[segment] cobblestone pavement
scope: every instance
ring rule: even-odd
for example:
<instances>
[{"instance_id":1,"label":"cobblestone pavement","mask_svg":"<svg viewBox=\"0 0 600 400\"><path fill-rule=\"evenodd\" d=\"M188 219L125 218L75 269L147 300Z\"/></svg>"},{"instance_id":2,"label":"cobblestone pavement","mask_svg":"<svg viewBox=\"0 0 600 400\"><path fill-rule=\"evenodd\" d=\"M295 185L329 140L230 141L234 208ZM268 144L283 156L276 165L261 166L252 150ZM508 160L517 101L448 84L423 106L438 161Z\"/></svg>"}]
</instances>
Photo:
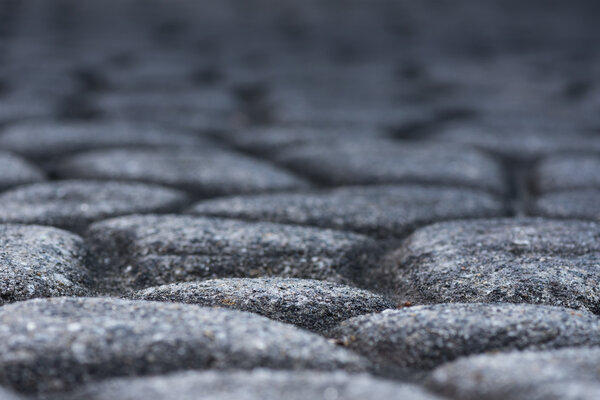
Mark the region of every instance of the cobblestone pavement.
<instances>
[{"instance_id":1,"label":"cobblestone pavement","mask_svg":"<svg viewBox=\"0 0 600 400\"><path fill-rule=\"evenodd\" d=\"M597 1L496 0L0 0L0 400L192 400L376 400L549 399L594 400L600 398L600 227L600 6Z\"/></svg>"}]
</instances>

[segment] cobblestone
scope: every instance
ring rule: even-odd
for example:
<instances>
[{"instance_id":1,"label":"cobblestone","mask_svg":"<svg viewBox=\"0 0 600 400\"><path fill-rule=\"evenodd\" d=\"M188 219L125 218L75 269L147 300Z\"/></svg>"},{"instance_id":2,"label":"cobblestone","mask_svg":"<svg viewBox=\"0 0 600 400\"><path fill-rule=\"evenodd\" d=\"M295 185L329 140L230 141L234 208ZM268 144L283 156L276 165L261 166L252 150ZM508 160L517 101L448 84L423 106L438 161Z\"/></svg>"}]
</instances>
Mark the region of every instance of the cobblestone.
<instances>
[{"instance_id":1,"label":"cobblestone","mask_svg":"<svg viewBox=\"0 0 600 400\"><path fill-rule=\"evenodd\" d=\"M5 190L11 187L29 183L37 182L45 180L45 174L40 169L23 159L10 153L0 152L0 169L4 172L0 178L0 190Z\"/></svg>"}]
</instances>

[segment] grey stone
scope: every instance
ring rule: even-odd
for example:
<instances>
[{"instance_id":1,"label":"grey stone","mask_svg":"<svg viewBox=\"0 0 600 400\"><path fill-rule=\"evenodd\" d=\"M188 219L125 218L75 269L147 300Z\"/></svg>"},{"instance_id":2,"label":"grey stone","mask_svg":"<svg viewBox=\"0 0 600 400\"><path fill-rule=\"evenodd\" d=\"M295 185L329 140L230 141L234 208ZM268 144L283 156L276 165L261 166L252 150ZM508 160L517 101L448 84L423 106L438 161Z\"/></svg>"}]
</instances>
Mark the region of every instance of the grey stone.
<instances>
[{"instance_id":1,"label":"grey stone","mask_svg":"<svg viewBox=\"0 0 600 400\"><path fill-rule=\"evenodd\" d=\"M409 185L390 185L386 186L351 187L300 194L280 194L243 196L205 201L196 204L190 212L196 214L309 225L353 231L383 238L404 236L416 228L437 221L462 218L479 218L505 215L506 211L504 204L492 195L463 189L425 187Z\"/></svg>"},{"instance_id":2,"label":"grey stone","mask_svg":"<svg viewBox=\"0 0 600 400\"><path fill-rule=\"evenodd\" d=\"M541 216L551 218L578 219L600 221L600 190L589 189L587 190L572 190L564 192L549 193L540 196L532 200L528 210L531 215Z\"/></svg>"},{"instance_id":3,"label":"grey stone","mask_svg":"<svg viewBox=\"0 0 600 400\"><path fill-rule=\"evenodd\" d=\"M265 162L222 150L200 148L128 150L103 150L80 154L66 160L58 166L58 172L61 177L95 179L138 181L165 185L187 190L201 196L208 196L302 188L307 186L305 181L287 172Z\"/></svg>"},{"instance_id":4,"label":"grey stone","mask_svg":"<svg viewBox=\"0 0 600 400\"><path fill-rule=\"evenodd\" d=\"M600 225L592 222L576 221L557 221L537 219L495 219L489 220L448 222L433 225L420 229L407 238L401 248L389 256L395 260L400 284L397 294L414 303L477 302L501 302L543 304L600 312L600 274L597 268L600 260Z\"/></svg>"},{"instance_id":5,"label":"grey stone","mask_svg":"<svg viewBox=\"0 0 600 400\"><path fill-rule=\"evenodd\" d=\"M298 370L306 369L325 370L343 369L355 372L364 370L367 363L357 355L337 347L320 336L253 314L232 310L207 308L191 305L159 302L131 301L107 298L66 298L38 299L8 305L0 308L0 383L21 392L53 392L73 389L78 385L111 377L149 375L188 369L252 369L258 367Z\"/></svg>"},{"instance_id":6,"label":"grey stone","mask_svg":"<svg viewBox=\"0 0 600 400\"><path fill-rule=\"evenodd\" d=\"M537 193L543 193L569 190L593 189L600 190L600 155L578 155L568 154L566 155L557 155L546 158L537 164L532 175L532 183Z\"/></svg>"},{"instance_id":7,"label":"grey stone","mask_svg":"<svg viewBox=\"0 0 600 400\"><path fill-rule=\"evenodd\" d=\"M22 397L19 397L15 394L4 389L0 388L0 400L19 400L19 399L23 400Z\"/></svg>"},{"instance_id":8,"label":"grey stone","mask_svg":"<svg viewBox=\"0 0 600 400\"><path fill-rule=\"evenodd\" d=\"M299 173L303 173L319 182L332 185L411 183L466 187L486 190L497 193L505 193L507 189L507 182L500 164L490 157L472 148L427 142L397 142L389 140L366 139L360 140L342 140L325 145L318 143L293 147L278 154L276 158L278 162Z\"/></svg>"},{"instance_id":9,"label":"grey stone","mask_svg":"<svg viewBox=\"0 0 600 400\"><path fill-rule=\"evenodd\" d=\"M42 159L53 158L76 152L111 147L154 147L177 146L194 146L211 144L209 140L197 135L193 135L153 124L143 123L134 123L122 121L100 122L41 122L25 122L11 125L4 130L0 136L0 147L25 156L29 158Z\"/></svg>"},{"instance_id":10,"label":"grey stone","mask_svg":"<svg viewBox=\"0 0 600 400\"><path fill-rule=\"evenodd\" d=\"M455 399L466 400L499 400L503 399L520 400L596 400L600 394L600 381L598 375L600 364L600 348L596 347L573 349L564 349L538 352L530 351L491 355L481 355L464 358L440 367L433 372L427 382L427 386L440 393Z\"/></svg>"},{"instance_id":11,"label":"grey stone","mask_svg":"<svg viewBox=\"0 0 600 400\"><path fill-rule=\"evenodd\" d=\"M360 315L395 308L395 304L383 297L364 290L329 282L304 279L282 278L231 278L192 282L179 283L150 288L137 292L134 297L139 299L188 303L206 306L218 306L252 312L277 320L317 332L326 331L344 320Z\"/></svg>"},{"instance_id":12,"label":"grey stone","mask_svg":"<svg viewBox=\"0 0 600 400\"><path fill-rule=\"evenodd\" d=\"M90 275L87 267L88 255L86 247L82 239L74 234L50 227L15 225L0 225L0 305L11 302L38 297L50 297L89 294Z\"/></svg>"},{"instance_id":13,"label":"grey stone","mask_svg":"<svg viewBox=\"0 0 600 400\"><path fill-rule=\"evenodd\" d=\"M50 225L79 232L83 231L91 223L95 221L127 214L175 211L189 200L185 193L172 189L159 186L130 182L111 182L72 180L65 180L32 184L16 188L0 194L0 222L29 224Z\"/></svg>"},{"instance_id":14,"label":"grey stone","mask_svg":"<svg viewBox=\"0 0 600 400\"><path fill-rule=\"evenodd\" d=\"M67 399L72 400L162 400L167 399L196 400L201 393L202 400L308 400L353 400L376 399L403 400L434 400L440 398L414 385L395 383L377 379L365 374L350 374L343 372L279 371L259 369L252 371L232 371L222 372L218 371L174 373L166 376L148 377L133 379L120 378L89 385Z\"/></svg>"},{"instance_id":15,"label":"grey stone","mask_svg":"<svg viewBox=\"0 0 600 400\"><path fill-rule=\"evenodd\" d=\"M368 237L344 232L269 223L257 223L201 217L167 215L162 217L149 215L124 217L99 222L90 226L86 235L88 241L97 254L102 266L100 270L104 271L117 287L135 289L177 282L224 277L250 277L273 276L307 278L348 283L363 276L373 280L376 276L375 263L378 255L378 245Z\"/></svg>"},{"instance_id":16,"label":"grey stone","mask_svg":"<svg viewBox=\"0 0 600 400\"><path fill-rule=\"evenodd\" d=\"M600 338L597 334L600 327L600 321L594 314L563 308L537 305L493 304L442 304L408 307L396 310L387 310L380 313L360 316L345 321L329 332L328 336L336 338L348 348L368 358L380 368L391 371L409 368L421 370L431 369L443 363L466 355L489 352L529 349L549 349L600 344Z\"/></svg>"},{"instance_id":17,"label":"grey stone","mask_svg":"<svg viewBox=\"0 0 600 400\"><path fill-rule=\"evenodd\" d=\"M0 177L0 190L5 190L11 187L24 184L42 181L45 179L45 174L37 167L23 159L15 155L4 152L0 152L0 171L2 171L2 175Z\"/></svg>"}]
</instances>

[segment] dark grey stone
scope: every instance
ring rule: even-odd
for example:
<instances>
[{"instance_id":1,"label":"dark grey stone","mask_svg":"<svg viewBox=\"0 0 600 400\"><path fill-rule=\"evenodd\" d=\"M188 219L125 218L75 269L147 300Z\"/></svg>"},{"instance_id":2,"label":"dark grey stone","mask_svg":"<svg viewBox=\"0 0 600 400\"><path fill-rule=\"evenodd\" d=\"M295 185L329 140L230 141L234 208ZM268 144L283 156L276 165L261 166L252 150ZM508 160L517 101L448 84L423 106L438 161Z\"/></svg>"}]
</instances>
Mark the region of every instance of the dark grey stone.
<instances>
[{"instance_id":1,"label":"dark grey stone","mask_svg":"<svg viewBox=\"0 0 600 400\"><path fill-rule=\"evenodd\" d=\"M360 140L342 140L325 145L318 143L293 147L278 154L275 160L291 169L308 176L319 182L332 185L411 183L466 187L486 190L497 193L505 193L507 189L507 182L500 164L490 157L472 148L429 142L399 142L364 138Z\"/></svg>"},{"instance_id":2,"label":"dark grey stone","mask_svg":"<svg viewBox=\"0 0 600 400\"><path fill-rule=\"evenodd\" d=\"M542 195L532 200L529 206L529 213L533 215L552 218L579 219L600 221L600 190L589 189L587 190L573 190L564 192L550 193Z\"/></svg>"},{"instance_id":3,"label":"dark grey stone","mask_svg":"<svg viewBox=\"0 0 600 400\"><path fill-rule=\"evenodd\" d=\"M16 188L0 194L0 223L15 223L49 225L79 232L83 231L91 222L127 214L158 212L168 212L176 210L188 201L187 194L176 190L159 186L130 182L109 182L74 180L66 180L32 184Z\"/></svg>"},{"instance_id":4,"label":"dark grey stone","mask_svg":"<svg viewBox=\"0 0 600 400\"><path fill-rule=\"evenodd\" d=\"M243 155L221 150L201 148L186 148L181 149L125 150L103 150L77 155L64 161L58 168L59 176L73 178L137 181L160 184L187 190L201 196L208 196L303 188L307 186L306 181L263 161L252 159Z\"/></svg>"},{"instance_id":5,"label":"dark grey stone","mask_svg":"<svg viewBox=\"0 0 600 400\"><path fill-rule=\"evenodd\" d=\"M202 137L147 123L134 123L122 121L102 122L49 122L24 122L7 127L0 136L0 147L31 158L42 159L57 157L76 152L111 147L154 147L177 146L194 146L211 144L209 140Z\"/></svg>"},{"instance_id":6,"label":"dark grey stone","mask_svg":"<svg viewBox=\"0 0 600 400\"><path fill-rule=\"evenodd\" d=\"M231 278L211 280L200 282L187 282L149 288L135 293L134 297L138 299L188 303L206 306L218 306L252 312L280 321L293 324L312 331L321 332L331 328L340 322L359 315L395 308L395 304L383 297L364 290L329 282L305 279L281 278Z\"/></svg>"},{"instance_id":7,"label":"dark grey stone","mask_svg":"<svg viewBox=\"0 0 600 400\"><path fill-rule=\"evenodd\" d=\"M329 332L328 336L336 338L348 348L368 358L380 368L390 370L408 368L423 370L432 368L459 357L478 353L530 349L549 349L600 344L600 337L596 334L600 328L600 321L594 314L563 308L537 305L493 304L443 304L409 307L356 317L345 321Z\"/></svg>"},{"instance_id":8,"label":"dark grey stone","mask_svg":"<svg viewBox=\"0 0 600 400\"><path fill-rule=\"evenodd\" d=\"M226 277L252 277L273 276L307 278L348 283L363 276L373 280L378 276L375 266L378 254L378 245L368 237L344 232L269 223L257 223L201 217L164 215L123 217L99 222L90 226L86 235L88 241L97 254L102 266L100 270L105 272L118 288L136 289L177 282Z\"/></svg>"},{"instance_id":9,"label":"dark grey stone","mask_svg":"<svg viewBox=\"0 0 600 400\"><path fill-rule=\"evenodd\" d=\"M503 202L489 194L461 189L425 187L409 185L391 185L387 186L350 187L299 194L280 194L243 196L205 201L196 204L190 211L195 214L269 221L307 225L354 231L386 239L391 236L400 237L409 233L417 227L441 220L464 218L479 218L505 215L506 211Z\"/></svg>"},{"instance_id":10,"label":"dark grey stone","mask_svg":"<svg viewBox=\"0 0 600 400\"><path fill-rule=\"evenodd\" d=\"M185 372L161 376L132 379L121 378L89 385L67 399L72 400L111 400L115 399L132 400L162 400L166 399L195 400L200 397L204 400L308 400L354 400L377 399L402 400L434 400L439 398L414 385L395 383L377 379L365 374L350 374L343 372L278 371L261 369L248 372L242 371L231 371Z\"/></svg>"},{"instance_id":11,"label":"dark grey stone","mask_svg":"<svg viewBox=\"0 0 600 400\"><path fill-rule=\"evenodd\" d=\"M298 370L306 369L363 371L367 363L358 356L338 347L318 335L253 314L232 310L199 307L192 305L158 302L130 301L107 298L57 298L31 300L4 306L0 310L0 383L21 392L48 392L70 390L78 385L111 377L149 375L188 369L252 369L258 367Z\"/></svg>"},{"instance_id":12,"label":"dark grey stone","mask_svg":"<svg viewBox=\"0 0 600 400\"><path fill-rule=\"evenodd\" d=\"M532 175L532 184L537 193L543 193L570 190L593 189L600 190L600 155L568 155L557 155L546 158L537 164Z\"/></svg>"},{"instance_id":13,"label":"dark grey stone","mask_svg":"<svg viewBox=\"0 0 600 400\"><path fill-rule=\"evenodd\" d=\"M0 171L2 171L0 178L0 190L4 190L19 185L42 181L45 179L45 175L39 168L19 157L10 153L0 152Z\"/></svg>"},{"instance_id":14,"label":"dark grey stone","mask_svg":"<svg viewBox=\"0 0 600 400\"><path fill-rule=\"evenodd\" d=\"M557 221L537 219L495 219L475 221L459 221L436 224L420 229L407 238L401 248L389 256L396 261L397 274L400 280L399 296L414 303L477 302L501 302L543 304L600 312L600 272L597 267L600 260L600 225L592 222L576 221Z\"/></svg>"},{"instance_id":15,"label":"dark grey stone","mask_svg":"<svg viewBox=\"0 0 600 400\"><path fill-rule=\"evenodd\" d=\"M87 249L82 239L74 234L50 227L15 225L0 225L0 305L11 302L40 297L50 297L89 294L88 287L90 278L87 266Z\"/></svg>"},{"instance_id":16,"label":"dark grey stone","mask_svg":"<svg viewBox=\"0 0 600 400\"><path fill-rule=\"evenodd\" d=\"M464 358L440 367L434 371L428 379L427 386L439 393L458 400L499 400L503 399L520 400L596 400L600 394L600 380L598 374L600 367L600 347L565 349L535 352L531 351L492 355L481 355Z\"/></svg>"}]
</instances>

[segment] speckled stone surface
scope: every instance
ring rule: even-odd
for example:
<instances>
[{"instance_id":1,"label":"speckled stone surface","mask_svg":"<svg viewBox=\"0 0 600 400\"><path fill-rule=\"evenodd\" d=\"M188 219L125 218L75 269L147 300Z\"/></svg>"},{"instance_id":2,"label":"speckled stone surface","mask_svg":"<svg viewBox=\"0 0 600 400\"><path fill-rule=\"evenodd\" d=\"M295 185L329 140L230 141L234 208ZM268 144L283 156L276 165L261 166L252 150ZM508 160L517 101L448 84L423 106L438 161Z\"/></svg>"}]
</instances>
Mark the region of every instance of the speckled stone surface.
<instances>
[{"instance_id":1,"label":"speckled stone surface","mask_svg":"<svg viewBox=\"0 0 600 400\"><path fill-rule=\"evenodd\" d=\"M70 396L67 400L106 400L110 399L137 400L161 400L165 399L196 400L201 393L202 400L278 400L282 399L297 400L359 400L370 399L409 400L439 400L439 397L413 385L394 383L377 379L365 374L350 374L342 372L307 372L297 371L291 372L260 369L250 372L190 372L173 374L157 378L117 379L90 385L86 388Z\"/></svg>"},{"instance_id":2,"label":"speckled stone surface","mask_svg":"<svg viewBox=\"0 0 600 400\"><path fill-rule=\"evenodd\" d=\"M100 270L106 272L114 285L126 289L136 289L176 282L223 277L249 277L272 276L307 278L349 283L353 279L372 279L371 275L376 275L376 260L379 255L379 247L376 242L365 236L336 231L269 223L256 223L214 218L166 215L162 216L148 215L117 218L93 224L86 233L86 238L98 256L101 264Z\"/></svg>"},{"instance_id":3,"label":"speckled stone surface","mask_svg":"<svg viewBox=\"0 0 600 400\"><path fill-rule=\"evenodd\" d=\"M545 304L588 310L596 313L600 312L600 293L597 283L600 279L598 267L600 260L600 225L592 222L576 221L558 221L535 219L499 219L493 220L450 222L437 224L418 230L407 238L403 246L392 255L397 264L397 272L402 284L397 294L415 303L476 302L500 302Z\"/></svg>"},{"instance_id":4,"label":"speckled stone surface","mask_svg":"<svg viewBox=\"0 0 600 400\"><path fill-rule=\"evenodd\" d=\"M143 184L131 182L111 182L76 180L66 180L33 184L18 187L0 194L0 221L4 223L12 223L50 225L65 229L81 232L91 223L95 221L126 214L156 212L170 212L175 211L186 204L189 200L186 194L180 191L155 185Z\"/></svg>"},{"instance_id":5,"label":"speckled stone surface","mask_svg":"<svg viewBox=\"0 0 600 400\"><path fill-rule=\"evenodd\" d=\"M600 392L600 383L598 375L600 348L594 347L536 352L528 351L494 355L483 355L465 358L445 365L435 370L428 380L428 386L434 390L453 399L470 400L498 400L503 399L526 400L589 400L597 399Z\"/></svg>"},{"instance_id":6,"label":"speckled stone surface","mask_svg":"<svg viewBox=\"0 0 600 400\"><path fill-rule=\"evenodd\" d=\"M600 190L590 189L585 190L572 190L565 192L550 193L542 195L532 200L529 206L529 212L534 215L551 218L580 219L587 220L600 221Z\"/></svg>"},{"instance_id":7,"label":"speckled stone surface","mask_svg":"<svg viewBox=\"0 0 600 400\"><path fill-rule=\"evenodd\" d=\"M135 123L124 121L114 121L112 122L73 122L69 123L47 122L24 122L8 126L0 135L0 147L33 159L45 159L62 156L81 151L112 147L155 147L188 146L201 145L209 142L205 139L172 129L165 128L155 124L143 123Z\"/></svg>"},{"instance_id":8,"label":"speckled stone surface","mask_svg":"<svg viewBox=\"0 0 600 400\"><path fill-rule=\"evenodd\" d=\"M337 339L346 347L372 360L374 364L391 374L394 369L408 368L426 370L457 358L471 354L529 349L552 349L600 344L600 338L597 334L600 327L600 321L594 314L562 308L536 305L492 304L441 304L409 307L356 317L343 322L326 335Z\"/></svg>"},{"instance_id":9,"label":"speckled stone surface","mask_svg":"<svg viewBox=\"0 0 600 400\"><path fill-rule=\"evenodd\" d=\"M585 155L569 154L564 155L557 155L546 158L539 162L534 169L531 179L533 185L538 193L543 193L570 190L593 189L600 190L600 154L589 154Z\"/></svg>"},{"instance_id":10,"label":"speckled stone surface","mask_svg":"<svg viewBox=\"0 0 600 400\"><path fill-rule=\"evenodd\" d=\"M355 372L363 370L366 364L361 358L330 343L322 337L254 314L237 311L161 302L141 302L104 298L60 298L31 300L0 307L0 383L23 392L46 392L69 390L81 384L111 377L155 374L188 369L250 369L258 367L299 370L304 369L329 370L344 369Z\"/></svg>"},{"instance_id":11,"label":"speckled stone surface","mask_svg":"<svg viewBox=\"0 0 600 400\"><path fill-rule=\"evenodd\" d=\"M4 225L0 226L0 305L16 301L39 297L50 297L89 294L90 274L87 263L88 259L87 249L82 239L71 233L50 227L15 225Z\"/></svg>"},{"instance_id":12,"label":"speckled stone surface","mask_svg":"<svg viewBox=\"0 0 600 400\"><path fill-rule=\"evenodd\" d=\"M324 145L320 143L297 146L286 150L277 155L276 160L291 169L311 177L317 181L331 185L339 185L407 183L434 184L448 186L466 187L491 191L497 193L504 193L508 190L506 180L500 165L492 158L471 148L431 143L401 143L390 140L379 140L372 138L361 140L342 140Z\"/></svg>"},{"instance_id":13,"label":"speckled stone surface","mask_svg":"<svg viewBox=\"0 0 600 400\"><path fill-rule=\"evenodd\" d=\"M188 149L132 150L103 150L81 154L65 160L58 168L59 175L66 178L71 178L136 181L166 185L189 191L201 196L210 196L251 192L306 188L307 184L304 180L263 161L251 159L243 155L221 150L201 148Z\"/></svg>"},{"instance_id":14,"label":"speckled stone surface","mask_svg":"<svg viewBox=\"0 0 600 400\"><path fill-rule=\"evenodd\" d=\"M42 181L45 180L45 176L44 172L34 165L16 155L5 152L0 152L0 170L2 173L0 176L0 190L4 190L19 185Z\"/></svg>"},{"instance_id":15,"label":"speckled stone surface","mask_svg":"<svg viewBox=\"0 0 600 400\"><path fill-rule=\"evenodd\" d=\"M425 187L409 185L389 185L387 186L355 187L342 188L305 194L280 194L243 196L205 201L196 204L190 211L195 214L269 221L315 226L353 231L381 238L402 237L417 227L441 220L461 218L478 218L504 215L506 211L503 203L492 195L460 189Z\"/></svg>"},{"instance_id":16,"label":"speckled stone surface","mask_svg":"<svg viewBox=\"0 0 600 400\"><path fill-rule=\"evenodd\" d=\"M364 290L329 282L304 279L276 278L257 278L251 279L231 278L227 279L208 280L201 282L187 282L149 288L135 293L134 298L148 300L177 302L237 309L257 313L276 320L296 325L302 328L318 332L328 330L342 321L363 314L382 311L391 308L395 308L395 304L383 297Z\"/></svg>"}]
</instances>

